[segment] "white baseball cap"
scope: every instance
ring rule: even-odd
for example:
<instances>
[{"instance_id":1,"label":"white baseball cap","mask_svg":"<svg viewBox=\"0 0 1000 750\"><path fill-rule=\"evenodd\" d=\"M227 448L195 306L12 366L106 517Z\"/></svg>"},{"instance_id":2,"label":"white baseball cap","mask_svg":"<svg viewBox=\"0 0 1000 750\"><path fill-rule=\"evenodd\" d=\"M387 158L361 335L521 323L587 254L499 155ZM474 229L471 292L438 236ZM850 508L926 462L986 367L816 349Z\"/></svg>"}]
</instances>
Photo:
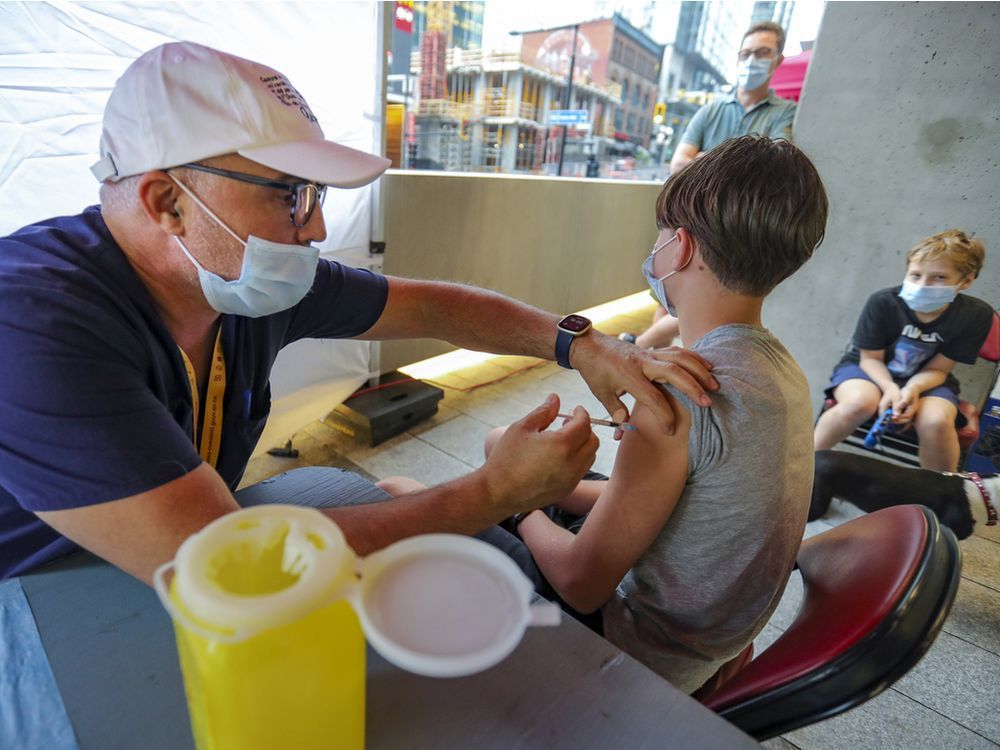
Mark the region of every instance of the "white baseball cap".
<instances>
[{"instance_id":1,"label":"white baseball cap","mask_svg":"<svg viewBox=\"0 0 1000 750\"><path fill-rule=\"evenodd\" d=\"M159 46L137 58L117 81L105 109L100 149L102 158L90 169L99 181L118 179L234 152L285 174L340 188L356 188L372 182L388 168L390 160L328 141L308 104L285 76L269 67L191 42L176 42Z\"/></svg>"}]
</instances>

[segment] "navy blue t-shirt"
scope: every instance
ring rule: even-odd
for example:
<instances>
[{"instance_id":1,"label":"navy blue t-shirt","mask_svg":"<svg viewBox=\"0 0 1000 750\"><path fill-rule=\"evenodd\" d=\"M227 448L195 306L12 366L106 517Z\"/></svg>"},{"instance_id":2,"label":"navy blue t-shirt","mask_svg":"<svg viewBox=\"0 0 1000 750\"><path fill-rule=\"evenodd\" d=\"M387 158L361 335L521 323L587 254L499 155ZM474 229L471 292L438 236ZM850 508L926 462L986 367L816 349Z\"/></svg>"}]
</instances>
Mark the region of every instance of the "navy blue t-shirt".
<instances>
[{"instance_id":1,"label":"navy blue t-shirt","mask_svg":"<svg viewBox=\"0 0 1000 750\"><path fill-rule=\"evenodd\" d=\"M189 384L181 355L145 287L110 234L97 206L76 215L36 223L0 240L0 579L22 573L74 550L77 546L40 521L33 511L61 510L125 498L160 486L198 467L202 461L192 442L193 408ZM312 290L296 307L257 319L226 315L221 316L221 341L227 369L220 451L216 469L232 490L238 485L270 410L269 375L280 348L301 338L348 338L368 330L381 315L388 295L385 277L320 259Z\"/></svg>"},{"instance_id":2,"label":"navy blue t-shirt","mask_svg":"<svg viewBox=\"0 0 1000 750\"><path fill-rule=\"evenodd\" d=\"M870 296L861 313L850 345L838 365L859 364L861 349L884 352L884 361L890 373L897 382L904 382L921 370L935 356L939 353L957 362L973 364L988 335L992 322L993 310L986 302L960 293L943 313L930 323L922 322L899 296L901 285L877 291ZM960 386L953 374L949 373L944 385L958 394Z\"/></svg>"}]
</instances>

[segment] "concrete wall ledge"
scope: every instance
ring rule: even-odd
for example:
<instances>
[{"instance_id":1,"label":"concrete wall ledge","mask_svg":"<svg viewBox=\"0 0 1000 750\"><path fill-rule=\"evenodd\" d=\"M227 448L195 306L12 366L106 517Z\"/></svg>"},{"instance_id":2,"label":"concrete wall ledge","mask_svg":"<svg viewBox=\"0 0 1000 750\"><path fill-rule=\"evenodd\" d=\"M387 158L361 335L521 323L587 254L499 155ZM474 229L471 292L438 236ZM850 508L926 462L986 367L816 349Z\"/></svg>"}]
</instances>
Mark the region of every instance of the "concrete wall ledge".
<instances>
[{"instance_id":1,"label":"concrete wall ledge","mask_svg":"<svg viewBox=\"0 0 1000 750\"><path fill-rule=\"evenodd\" d=\"M582 309L643 290L640 266L656 238L655 203L661 184L652 182L465 173L391 170L382 179L386 248L383 271L391 275L462 282L489 288L559 314ZM382 372L452 349L439 341L421 340L388 342L382 346Z\"/></svg>"}]
</instances>

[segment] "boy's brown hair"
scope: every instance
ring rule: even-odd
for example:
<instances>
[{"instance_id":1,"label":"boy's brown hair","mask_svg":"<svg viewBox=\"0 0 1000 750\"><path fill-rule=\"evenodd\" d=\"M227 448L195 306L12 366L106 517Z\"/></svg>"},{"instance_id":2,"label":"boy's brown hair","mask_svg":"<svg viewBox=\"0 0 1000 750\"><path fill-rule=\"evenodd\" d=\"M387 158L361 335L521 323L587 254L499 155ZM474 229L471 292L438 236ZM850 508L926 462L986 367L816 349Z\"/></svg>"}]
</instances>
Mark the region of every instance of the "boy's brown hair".
<instances>
[{"instance_id":1,"label":"boy's brown hair","mask_svg":"<svg viewBox=\"0 0 1000 750\"><path fill-rule=\"evenodd\" d=\"M983 241L979 238L968 235L960 229L950 229L922 239L907 253L906 259L907 265L914 260L932 262L939 259L949 260L963 278L970 275L977 278L983 266L985 257L985 246Z\"/></svg>"},{"instance_id":2,"label":"boy's brown hair","mask_svg":"<svg viewBox=\"0 0 1000 750\"><path fill-rule=\"evenodd\" d=\"M808 260L824 236L828 210L827 196L818 172L807 156L790 142L749 135L728 140L691 162L680 172L670 177L659 194L656 205L657 228L685 228L697 241L701 257L718 280L727 288L739 294L763 297Z\"/></svg>"}]
</instances>

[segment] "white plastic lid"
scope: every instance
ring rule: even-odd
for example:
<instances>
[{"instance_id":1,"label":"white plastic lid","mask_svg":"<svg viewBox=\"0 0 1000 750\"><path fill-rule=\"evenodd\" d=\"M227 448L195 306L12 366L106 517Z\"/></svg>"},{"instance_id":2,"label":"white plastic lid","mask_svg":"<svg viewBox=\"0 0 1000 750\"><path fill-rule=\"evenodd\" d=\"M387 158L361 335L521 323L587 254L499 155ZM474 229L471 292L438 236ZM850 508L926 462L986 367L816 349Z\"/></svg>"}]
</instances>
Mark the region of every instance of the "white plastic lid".
<instances>
[{"instance_id":1,"label":"white plastic lid","mask_svg":"<svg viewBox=\"0 0 1000 750\"><path fill-rule=\"evenodd\" d=\"M432 534L405 539L365 558L360 564L362 578L357 609L369 642L378 653L395 665L418 674L436 677L451 677L473 674L497 664L514 650L529 624L559 624L560 608L550 603L530 605L534 586L508 556L484 542L469 537L447 534Z\"/></svg>"}]
</instances>

